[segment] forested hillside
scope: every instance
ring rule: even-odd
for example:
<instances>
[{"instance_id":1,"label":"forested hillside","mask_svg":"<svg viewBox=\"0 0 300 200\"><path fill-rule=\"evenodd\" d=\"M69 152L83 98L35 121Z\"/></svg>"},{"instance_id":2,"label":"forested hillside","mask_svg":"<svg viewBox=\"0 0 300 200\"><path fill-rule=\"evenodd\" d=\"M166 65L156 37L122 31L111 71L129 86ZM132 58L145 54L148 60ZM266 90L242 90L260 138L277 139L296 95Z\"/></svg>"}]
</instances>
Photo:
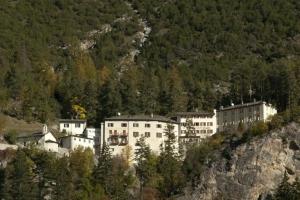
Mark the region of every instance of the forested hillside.
<instances>
[{"instance_id":1,"label":"forested hillside","mask_svg":"<svg viewBox=\"0 0 300 200\"><path fill-rule=\"evenodd\" d=\"M170 0L166 1L152 0L131 0L127 1L115 0L0 0L0 50L0 108L3 113L29 120L39 120L43 122L57 117L86 116L92 124L105 117L120 113L152 113L165 114L176 111L208 110L230 102L250 101L254 98L268 101L276 105L279 110L292 109L300 104L300 2L296 0L268 0L264 1L254 0ZM251 100L249 95L250 87L253 92Z\"/></svg>"}]
</instances>

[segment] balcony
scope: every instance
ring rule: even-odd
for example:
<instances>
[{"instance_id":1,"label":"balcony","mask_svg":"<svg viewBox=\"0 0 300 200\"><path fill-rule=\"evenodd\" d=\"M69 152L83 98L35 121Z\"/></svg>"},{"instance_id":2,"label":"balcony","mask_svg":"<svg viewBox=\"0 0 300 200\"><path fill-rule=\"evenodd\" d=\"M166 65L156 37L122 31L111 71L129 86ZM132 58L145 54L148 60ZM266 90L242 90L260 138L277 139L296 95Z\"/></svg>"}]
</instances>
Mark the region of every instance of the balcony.
<instances>
[{"instance_id":1,"label":"balcony","mask_svg":"<svg viewBox=\"0 0 300 200\"><path fill-rule=\"evenodd\" d=\"M121 140L119 144L119 146L124 146L128 144L128 140L124 138L124 139Z\"/></svg>"},{"instance_id":2,"label":"balcony","mask_svg":"<svg viewBox=\"0 0 300 200\"><path fill-rule=\"evenodd\" d=\"M108 139L109 139L109 141L110 145L115 146L124 146L128 144L128 134L126 133L120 133L114 134L116 133L112 134L111 134Z\"/></svg>"},{"instance_id":3,"label":"balcony","mask_svg":"<svg viewBox=\"0 0 300 200\"><path fill-rule=\"evenodd\" d=\"M119 141L117 140L112 140L108 143L113 146L119 145Z\"/></svg>"}]
</instances>

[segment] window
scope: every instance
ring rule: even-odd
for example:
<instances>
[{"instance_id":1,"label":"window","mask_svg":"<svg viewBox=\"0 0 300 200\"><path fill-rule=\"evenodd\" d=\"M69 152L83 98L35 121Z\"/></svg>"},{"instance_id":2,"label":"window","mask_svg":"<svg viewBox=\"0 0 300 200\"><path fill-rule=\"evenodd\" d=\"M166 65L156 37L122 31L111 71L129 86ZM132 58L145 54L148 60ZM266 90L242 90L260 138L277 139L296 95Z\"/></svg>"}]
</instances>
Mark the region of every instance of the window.
<instances>
[{"instance_id":1,"label":"window","mask_svg":"<svg viewBox=\"0 0 300 200\"><path fill-rule=\"evenodd\" d=\"M79 123L75 123L75 128L80 128L81 124Z\"/></svg>"},{"instance_id":2,"label":"window","mask_svg":"<svg viewBox=\"0 0 300 200\"><path fill-rule=\"evenodd\" d=\"M206 133L206 130L202 130L199 132L203 133Z\"/></svg>"},{"instance_id":3,"label":"window","mask_svg":"<svg viewBox=\"0 0 300 200\"><path fill-rule=\"evenodd\" d=\"M112 134L114 132L111 130L109 130L109 134Z\"/></svg>"},{"instance_id":4,"label":"window","mask_svg":"<svg viewBox=\"0 0 300 200\"><path fill-rule=\"evenodd\" d=\"M69 127L69 124L64 124L64 127L67 128Z\"/></svg>"},{"instance_id":5,"label":"window","mask_svg":"<svg viewBox=\"0 0 300 200\"><path fill-rule=\"evenodd\" d=\"M108 123L108 127L113 127L115 125L112 123Z\"/></svg>"},{"instance_id":6,"label":"window","mask_svg":"<svg viewBox=\"0 0 300 200\"><path fill-rule=\"evenodd\" d=\"M208 122L207 125L209 126L213 126L213 122Z\"/></svg>"},{"instance_id":7,"label":"window","mask_svg":"<svg viewBox=\"0 0 300 200\"><path fill-rule=\"evenodd\" d=\"M139 136L139 132L133 132L133 137L138 137Z\"/></svg>"},{"instance_id":8,"label":"window","mask_svg":"<svg viewBox=\"0 0 300 200\"><path fill-rule=\"evenodd\" d=\"M151 125L147 123L148 124L145 124L146 129L147 128L150 128L151 126Z\"/></svg>"},{"instance_id":9,"label":"window","mask_svg":"<svg viewBox=\"0 0 300 200\"><path fill-rule=\"evenodd\" d=\"M200 131L198 130L196 130L196 133L200 133Z\"/></svg>"},{"instance_id":10,"label":"window","mask_svg":"<svg viewBox=\"0 0 300 200\"><path fill-rule=\"evenodd\" d=\"M85 138L84 141L85 142L86 142Z\"/></svg>"},{"instance_id":11,"label":"window","mask_svg":"<svg viewBox=\"0 0 300 200\"><path fill-rule=\"evenodd\" d=\"M78 140L81 141L81 139Z\"/></svg>"},{"instance_id":12,"label":"window","mask_svg":"<svg viewBox=\"0 0 300 200\"><path fill-rule=\"evenodd\" d=\"M145 137L150 137L150 132L145 132Z\"/></svg>"},{"instance_id":13,"label":"window","mask_svg":"<svg viewBox=\"0 0 300 200\"><path fill-rule=\"evenodd\" d=\"M158 138L162 138L162 133L156 133L156 137Z\"/></svg>"},{"instance_id":14,"label":"window","mask_svg":"<svg viewBox=\"0 0 300 200\"><path fill-rule=\"evenodd\" d=\"M162 128L162 125L161 124L157 124L157 128Z\"/></svg>"},{"instance_id":15,"label":"window","mask_svg":"<svg viewBox=\"0 0 300 200\"><path fill-rule=\"evenodd\" d=\"M76 140L76 138L73 138L73 140Z\"/></svg>"},{"instance_id":16,"label":"window","mask_svg":"<svg viewBox=\"0 0 300 200\"><path fill-rule=\"evenodd\" d=\"M139 124L137 123L133 123L133 127L139 127Z\"/></svg>"},{"instance_id":17,"label":"window","mask_svg":"<svg viewBox=\"0 0 300 200\"><path fill-rule=\"evenodd\" d=\"M125 123L121 123L121 127L127 127L127 124Z\"/></svg>"},{"instance_id":18,"label":"window","mask_svg":"<svg viewBox=\"0 0 300 200\"><path fill-rule=\"evenodd\" d=\"M123 135L126 135L126 130L123 130Z\"/></svg>"},{"instance_id":19,"label":"window","mask_svg":"<svg viewBox=\"0 0 300 200\"><path fill-rule=\"evenodd\" d=\"M207 133L211 134L212 132L213 134L213 130L207 130Z\"/></svg>"},{"instance_id":20,"label":"window","mask_svg":"<svg viewBox=\"0 0 300 200\"><path fill-rule=\"evenodd\" d=\"M197 122L193 125L198 126L199 126L199 122Z\"/></svg>"}]
</instances>

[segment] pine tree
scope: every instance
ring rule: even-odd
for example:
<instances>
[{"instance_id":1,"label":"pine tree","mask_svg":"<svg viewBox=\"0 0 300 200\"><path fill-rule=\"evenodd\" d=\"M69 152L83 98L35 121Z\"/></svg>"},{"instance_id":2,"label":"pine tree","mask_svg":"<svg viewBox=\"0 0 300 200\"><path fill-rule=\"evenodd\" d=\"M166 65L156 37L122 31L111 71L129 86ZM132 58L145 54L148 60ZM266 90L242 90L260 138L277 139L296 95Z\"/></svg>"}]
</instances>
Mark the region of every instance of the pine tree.
<instances>
[{"instance_id":1,"label":"pine tree","mask_svg":"<svg viewBox=\"0 0 300 200\"><path fill-rule=\"evenodd\" d=\"M276 200L287 200L285 199L294 200L298 200L297 193L297 191L293 184L288 183L289 179L286 172L285 173L283 179L276 191L275 195L274 196Z\"/></svg>"},{"instance_id":2,"label":"pine tree","mask_svg":"<svg viewBox=\"0 0 300 200\"><path fill-rule=\"evenodd\" d=\"M31 200L38 199L38 188L37 186L38 182L38 178L34 172L34 163L22 150L18 150L14 159L7 167L5 174L4 193L4 199L11 200L9 199L27 200Z\"/></svg>"},{"instance_id":3,"label":"pine tree","mask_svg":"<svg viewBox=\"0 0 300 200\"><path fill-rule=\"evenodd\" d=\"M74 191L74 185L72 181L72 173L70 168L69 161L68 157L62 157L56 161L55 170L55 180L56 184L54 190L54 199L61 200L71 200L73 199Z\"/></svg>"},{"instance_id":4,"label":"pine tree","mask_svg":"<svg viewBox=\"0 0 300 200\"><path fill-rule=\"evenodd\" d=\"M174 126L173 126L169 124L164 131L166 139L164 143L161 147L161 152L159 158L158 170L162 178L159 184L159 188L158 188L165 197L169 197L173 195L181 193L184 186L184 177L181 171L181 166L182 164L179 158L179 153L178 155L177 149L175 145L177 139L174 133Z\"/></svg>"},{"instance_id":5,"label":"pine tree","mask_svg":"<svg viewBox=\"0 0 300 200\"><path fill-rule=\"evenodd\" d=\"M145 136L142 136L137 142L137 143L139 147L140 148L136 149L135 155L135 159L136 163L135 166L136 174L140 181L140 187L142 188L149 183L150 180L152 175L153 175L153 166L150 165L149 160L150 162L151 151L149 145L148 146L145 142Z\"/></svg>"},{"instance_id":6,"label":"pine tree","mask_svg":"<svg viewBox=\"0 0 300 200\"><path fill-rule=\"evenodd\" d=\"M110 181L112 178L112 158L109 145L108 146L105 142L100 152L100 154L98 158L98 163L93 172L93 182L96 184L100 184L104 188L105 192L109 193L109 185L111 184Z\"/></svg>"},{"instance_id":7,"label":"pine tree","mask_svg":"<svg viewBox=\"0 0 300 200\"><path fill-rule=\"evenodd\" d=\"M194 127L192 119L187 119L186 122L186 135L187 137L194 136L196 135L195 131L195 127Z\"/></svg>"}]
</instances>

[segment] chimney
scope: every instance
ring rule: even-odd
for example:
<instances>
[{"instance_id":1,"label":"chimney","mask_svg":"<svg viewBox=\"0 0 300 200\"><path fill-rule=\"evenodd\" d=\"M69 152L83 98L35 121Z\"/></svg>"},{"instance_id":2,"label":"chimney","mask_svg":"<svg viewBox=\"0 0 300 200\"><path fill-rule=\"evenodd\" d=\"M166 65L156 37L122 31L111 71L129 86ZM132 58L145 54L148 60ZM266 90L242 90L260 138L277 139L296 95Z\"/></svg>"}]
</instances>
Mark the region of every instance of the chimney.
<instances>
[{"instance_id":1,"label":"chimney","mask_svg":"<svg viewBox=\"0 0 300 200\"><path fill-rule=\"evenodd\" d=\"M46 124L44 124L43 127L42 133L45 134L49 133L48 132L48 128Z\"/></svg>"}]
</instances>

